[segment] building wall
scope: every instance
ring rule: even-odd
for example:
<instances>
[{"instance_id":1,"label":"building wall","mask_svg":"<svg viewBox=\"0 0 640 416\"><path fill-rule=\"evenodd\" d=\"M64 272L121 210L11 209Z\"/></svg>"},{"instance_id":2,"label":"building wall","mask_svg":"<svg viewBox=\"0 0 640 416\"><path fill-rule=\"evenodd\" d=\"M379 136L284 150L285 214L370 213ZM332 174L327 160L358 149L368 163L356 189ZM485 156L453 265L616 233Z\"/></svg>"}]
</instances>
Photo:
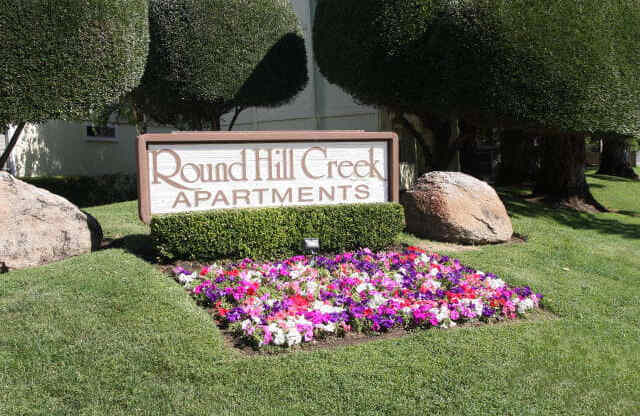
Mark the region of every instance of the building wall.
<instances>
[{"instance_id":1,"label":"building wall","mask_svg":"<svg viewBox=\"0 0 640 416\"><path fill-rule=\"evenodd\" d=\"M15 150L14 154L19 176L82 175L95 175L122 172L132 173L136 171L135 150L135 128L127 125L116 126L116 140L98 140L86 138L86 124L52 121L40 125L28 126ZM290 0L300 20L306 38L310 81L306 89L290 104L274 109L246 109L239 118L233 130L343 130L348 129L376 131L381 129L381 115L376 109L356 104L351 97L335 86L329 84L316 68L313 53L311 25L316 0ZM223 130L232 119L232 113L223 116ZM156 128L151 131L171 131L173 128Z\"/></svg>"},{"instance_id":2,"label":"building wall","mask_svg":"<svg viewBox=\"0 0 640 416\"><path fill-rule=\"evenodd\" d=\"M27 125L13 152L14 161L17 169L17 176L33 177L31 176L84 175L90 176L123 172L132 173L136 171L135 148L135 140L136 134L134 126L122 125L116 126L116 137L106 139L87 137L86 130L87 123L75 123L60 121L51 121L36 125ZM171 130L167 128L156 128L155 131L162 132Z\"/></svg>"}]
</instances>

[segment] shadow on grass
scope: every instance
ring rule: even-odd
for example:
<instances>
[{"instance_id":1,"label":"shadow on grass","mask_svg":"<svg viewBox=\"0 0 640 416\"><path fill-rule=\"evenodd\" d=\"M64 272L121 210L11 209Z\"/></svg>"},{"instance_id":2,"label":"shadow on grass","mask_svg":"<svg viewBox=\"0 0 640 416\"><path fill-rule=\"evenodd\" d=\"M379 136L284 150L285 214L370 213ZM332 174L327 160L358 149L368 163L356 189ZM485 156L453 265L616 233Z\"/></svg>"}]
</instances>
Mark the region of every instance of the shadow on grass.
<instances>
[{"instance_id":1,"label":"shadow on grass","mask_svg":"<svg viewBox=\"0 0 640 416\"><path fill-rule=\"evenodd\" d=\"M636 211L620 210L616 211L613 211L616 213L622 215L633 217L640 217L640 212Z\"/></svg>"},{"instance_id":2,"label":"shadow on grass","mask_svg":"<svg viewBox=\"0 0 640 416\"><path fill-rule=\"evenodd\" d=\"M610 181L619 182L637 183L639 181L635 179L634 179L608 175L603 174L591 173L587 173L585 176L589 178L593 178L597 179ZM589 186L593 186L592 182Z\"/></svg>"},{"instance_id":3,"label":"shadow on grass","mask_svg":"<svg viewBox=\"0 0 640 416\"><path fill-rule=\"evenodd\" d=\"M157 255L153 248L150 235L146 234L132 234L121 238L113 240L104 239L103 249L107 249L120 248L150 263L158 263Z\"/></svg>"},{"instance_id":4,"label":"shadow on grass","mask_svg":"<svg viewBox=\"0 0 640 416\"><path fill-rule=\"evenodd\" d=\"M508 210L511 217L547 217L561 224L576 229L595 230L603 234L620 236L624 238L635 239L640 239L640 224L629 224L610 217L604 217L604 214L598 214L584 213L561 207L553 207L543 203L529 202L523 198L522 193L504 188L498 191ZM638 217L637 213L630 211L620 211L615 213L633 217Z\"/></svg>"}]
</instances>

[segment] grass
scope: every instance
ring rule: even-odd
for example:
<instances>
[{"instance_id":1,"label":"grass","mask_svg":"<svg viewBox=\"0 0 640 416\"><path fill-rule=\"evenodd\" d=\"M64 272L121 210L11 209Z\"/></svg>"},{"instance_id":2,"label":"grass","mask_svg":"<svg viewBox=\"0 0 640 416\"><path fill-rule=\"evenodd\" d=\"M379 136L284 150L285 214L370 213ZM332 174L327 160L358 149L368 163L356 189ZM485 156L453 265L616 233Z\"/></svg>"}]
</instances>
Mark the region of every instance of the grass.
<instances>
[{"instance_id":1,"label":"grass","mask_svg":"<svg viewBox=\"0 0 640 416\"><path fill-rule=\"evenodd\" d=\"M0 275L0 415L80 415L181 414L198 415L251 414L294 415L320 414L565 415L640 415L640 216L640 183L589 174L595 197L620 213L587 214L551 209L524 201L514 189L501 190L518 233L529 236L528 244L486 247L480 250L452 254L474 267L498 274L512 284L527 284L547 295L546 306L560 319L525 322L519 325L420 331L408 336L329 350L318 350L268 357L247 358L223 346L221 335L204 312L191 302L186 293L133 253L138 249L125 241L124 249L110 249L47 266ZM108 237L141 236L130 241L142 244L146 230L137 220L135 202L88 209L100 220Z\"/></svg>"}]
</instances>

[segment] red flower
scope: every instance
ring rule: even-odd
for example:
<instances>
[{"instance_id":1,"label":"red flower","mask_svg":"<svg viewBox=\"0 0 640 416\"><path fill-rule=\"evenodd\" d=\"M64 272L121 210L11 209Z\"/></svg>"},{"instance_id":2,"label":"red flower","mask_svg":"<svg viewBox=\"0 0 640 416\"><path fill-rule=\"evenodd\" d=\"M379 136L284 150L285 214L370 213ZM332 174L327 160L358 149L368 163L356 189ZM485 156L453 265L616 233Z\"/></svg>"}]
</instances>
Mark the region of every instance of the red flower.
<instances>
[{"instance_id":1,"label":"red flower","mask_svg":"<svg viewBox=\"0 0 640 416\"><path fill-rule=\"evenodd\" d=\"M308 306L309 302L306 298L300 295L296 295L289 298L297 308L305 308Z\"/></svg>"}]
</instances>

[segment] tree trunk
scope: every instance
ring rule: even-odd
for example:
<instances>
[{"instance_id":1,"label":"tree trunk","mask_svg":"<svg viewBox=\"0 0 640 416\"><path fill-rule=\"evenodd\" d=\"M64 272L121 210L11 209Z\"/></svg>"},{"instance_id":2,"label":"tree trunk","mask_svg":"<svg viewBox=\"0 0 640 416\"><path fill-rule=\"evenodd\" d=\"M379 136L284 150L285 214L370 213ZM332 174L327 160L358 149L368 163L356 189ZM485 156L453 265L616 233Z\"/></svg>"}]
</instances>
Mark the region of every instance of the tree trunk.
<instances>
[{"instance_id":1,"label":"tree trunk","mask_svg":"<svg viewBox=\"0 0 640 416\"><path fill-rule=\"evenodd\" d=\"M461 171L459 141L461 133L460 124L460 119L454 118L446 120L431 118L424 120L424 124L432 130L434 144L431 153L432 170L441 171L453 171L457 172Z\"/></svg>"},{"instance_id":2,"label":"tree trunk","mask_svg":"<svg viewBox=\"0 0 640 416\"><path fill-rule=\"evenodd\" d=\"M211 130L214 131L220 131L221 129L221 127L220 116L215 116L211 121Z\"/></svg>"},{"instance_id":3,"label":"tree trunk","mask_svg":"<svg viewBox=\"0 0 640 416\"><path fill-rule=\"evenodd\" d=\"M228 131L232 131L235 124L240 114L244 109L244 107L236 107L234 113L234 115L228 127Z\"/></svg>"},{"instance_id":4,"label":"tree trunk","mask_svg":"<svg viewBox=\"0 0 640 416\"><path fill-rule=\"evenodd\" d=\"M0 157L0 169L2 169L5 165L20 136L25 126L26 122L22 122L18 124L18 125L14 133L10 142Z\"/></svg>"},{"instance_id":5,"label":"tree trunk","mask_svg":"<svg viewBox=\"0 0 640 416\"><path fill-rule=\"evenodd\" d=\"M603 138L603 147L600 159L600 166L597 173L607 175L616 176L633 179L640 179L631 166L628 160L628 155L630 151L630 145L627 138L622 137L611 136Z\"/></svg>"},{"instance_id":6,"label":"tree trunk","mask_svg":"<svg viewBox=\"0 0 640 416\"><path fill-rule=\"evenodd\" d=\"M506 130L501 134L500 141L500 145L501 161L499 169L497 182L501 185L514 185L521 184L526 181L532 179L530 170L531 162L530 158L535 156L531 152L531 138L526 136L524 132L517 130Z\"/></svg>"},{"instance_id":7,"label":"tree trunk","mask_svg":"<svg viewBox=\"0 0 640 416\"><path fill-rule=\"evenodd\" d=\"M537 195L543 195L553 202L558 202L582 210L588 210L607 211L604 207L596 201L590 191L585 175L586 153L585 139L581 136L564 135L566 136L546 137L542 139L542 165L539 172L534 192Z\"/></svg>"},{"instance_id":8,"label":"tree trunk","mask_svg":"<svg viewBox=\"0 0 640 416\"><path fill-rule=\"evenodd\" d=\"M430 134L427 134L421 126L417 126L412 123L405 113L391 113L391 129L399 134L401 141L401 152L406 151L411 152L411 150L403 149L402 144L403 138L410 137L417 146L412 151L416 153L415 157L416 177L420 177L428 171L428 167L431 163L432 158L430 140Z\"/></svg>"},{"instance_id":9,"label":"tree trunk","mask_svg":"<svg viewBox=\"0 0 640 416\"><path fill-rule=\"evenodd\" d=\"M130 99L131 112L135 123L136 131L138 136L148 133L148 124L146 115L136 104L135 97L134 99L133 94Z\"/></svg>"}]
</instances>

